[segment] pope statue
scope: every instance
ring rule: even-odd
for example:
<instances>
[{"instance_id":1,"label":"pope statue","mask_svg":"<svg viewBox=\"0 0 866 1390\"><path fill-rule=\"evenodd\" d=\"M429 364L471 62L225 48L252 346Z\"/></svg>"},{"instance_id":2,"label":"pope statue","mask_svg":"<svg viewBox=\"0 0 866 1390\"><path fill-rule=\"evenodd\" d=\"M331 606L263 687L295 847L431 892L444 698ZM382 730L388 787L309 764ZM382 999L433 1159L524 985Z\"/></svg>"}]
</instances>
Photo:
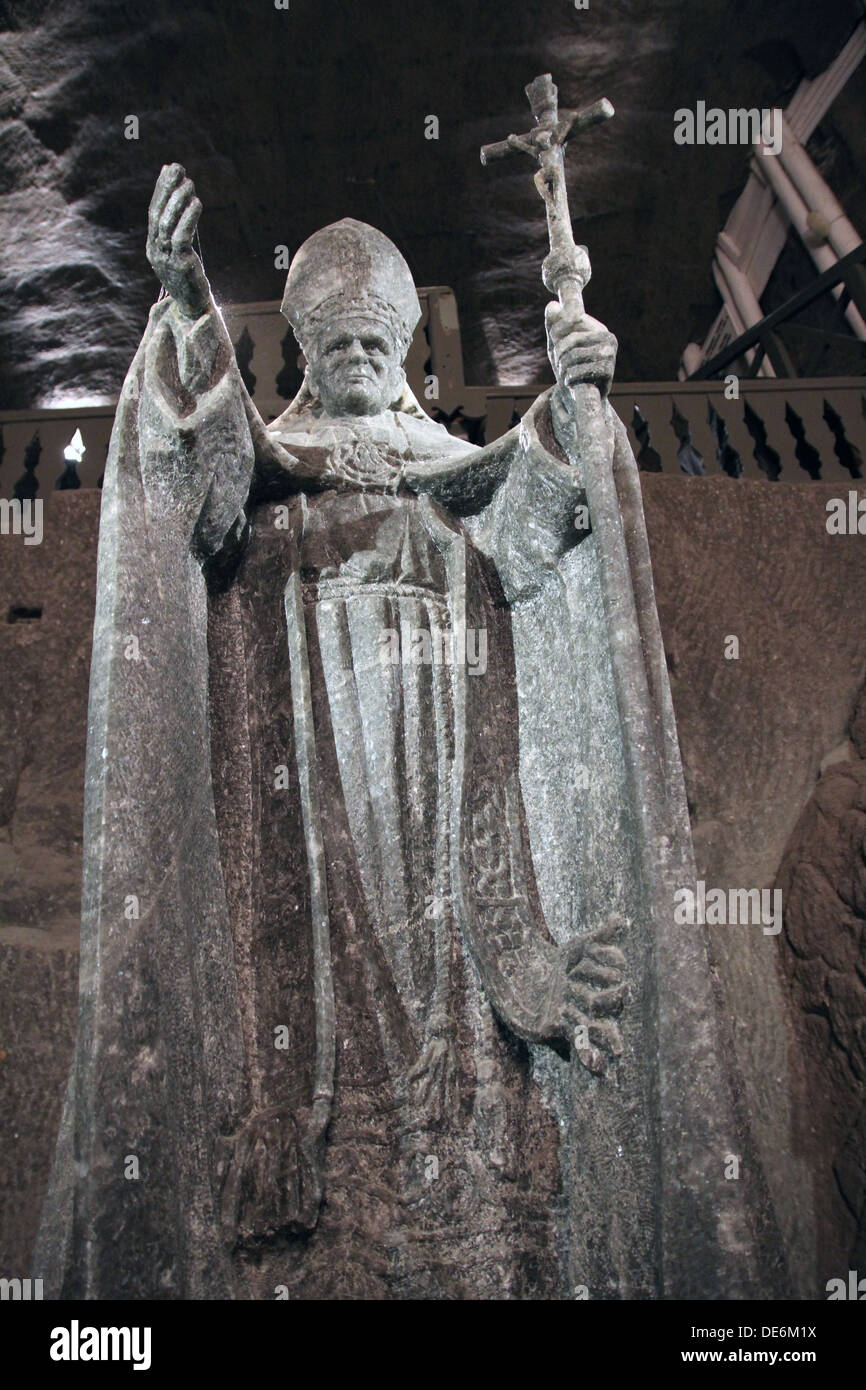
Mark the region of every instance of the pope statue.
<instances>
[{"instance_id":1,"label":"pope statue","mask_svg":"<svg viewBox=\"0 0 866 1390\"><path fill-rule=\"evenodd\" d=\"M266 426L246 390L192 240L202 207L183 168L163 168L150 209L147 255L163 286L121 395L103 492L88 742L79 1036L36 1262L54 1296L96 1298L535 1298L572 1296L575 1280L606 1296L660 1291L653 1227L652 974L640 917L615 702L585 494L570 446L580 431L571 387L592 384L610 420L613 469L635 471L625 432L606 403L617 343L600 323L551 304L545 326L557 384L538 399L515 430L481 449L451 435L418 406L402 367L421 308L406 260L379 230L349 218L317 231L293 257L282 306L307 360L302 389L284 414ZM645 538L633 488L630 534ZM644 640L661 652L653 606Z\"/></svg>"}]
</instances>

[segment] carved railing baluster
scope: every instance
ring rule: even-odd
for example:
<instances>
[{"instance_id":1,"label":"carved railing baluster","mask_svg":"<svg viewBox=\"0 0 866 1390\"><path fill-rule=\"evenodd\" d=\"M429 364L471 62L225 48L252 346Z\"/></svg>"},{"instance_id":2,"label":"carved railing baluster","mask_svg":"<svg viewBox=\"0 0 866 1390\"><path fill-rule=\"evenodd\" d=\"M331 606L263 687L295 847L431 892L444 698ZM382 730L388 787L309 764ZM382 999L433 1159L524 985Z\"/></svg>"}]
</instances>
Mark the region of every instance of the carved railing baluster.
<instances>
[{"instance_id":1,"label":"carved railing baluster","mask_svg":"<svg viewBox=\"0 0 866 1390\"><path fill-rule=\"evenodd\" d=\"M805 426L801 416L791 407L790 402L786 402L785 413L785 421L795 441L795 455L802 468L814 480L821 480L821 461L819 451L807 440Z\"/></svg>"},{"instance_id":2,"label":"carved railing baluster","mask_svg":"<svg viewBox=\"0 0 866 1390\"><path fill-rule=\"evenodd\" d=\"M79 463L86 451L80 429L76 429L71 439L64 450L64 456L65 464L63 473L59 476L55 484L55 490L59 491L76 490L81 487L81 481L77 471Z\"/></svg>"},{"instance_id":3,"label":"carved railing baluster","mask_svg":"<svg viewBox=\"0 0 866 1390\"><path fill-rule=\"evenodd\" d=\"M747 429L754 443L753 455L763 473L772 481L778 480L782 471L780 456L768 443L766 426L761 418L751 405L749 401L745 399L743 418Z\"/></svg>"},{"instance_id":4,"label":"carved railing baluster","mask_svg":"<svg viewBox=\"0 0 866 1390\"><path fill-rule=\"evenodd\" d=\"M55 490L59 491L76 490L81 487L81 481L77 471L77 460L71 459L65 462L64 470L58 478L55 484Z\"/></svg>"},{"instance_id":5,"label":"carved railing baluster","mask_svg":"<svg viewBox=\"0 0 866 1390\"><path fill-rule=\"evenodd\" d=\"M704 459L692 441L690 422L678 408L676 401L672 399L672 410L670 423L678 442L677 457L681 472L691 476L701 476L705 474Z\"/></svg>"},{"instance_id":6,"label":"carved railing baluster","mask_svg":"<svg viewBox=\"0 0 866 1390\"><path fill-rule=\"evenodd\" d=\"M251 370L250 366L255 350L255 343L246 324L234 346L235 356L242 380L250 396L254 395L257 378Z\"/></svg>"},{"instance_id":7,"label":"carved railing baluster","mask_svg":"<svg viewBox=\"0 0 866 1390\"><path fill-rule=\"evenodd\" d=\"M460 404L451 413L440 410L435 411L432 418L446 427L451 434L475 444L483 445L485 441L485 417L474 417L467 414ZM518 414L517 424L520 418Z\"/></svg>"},{"instance_id":8,"label":"carved railing baluster","mask_svg":"<svg viewBox=\"0 0 866 1390\"><path fill-rule=\"evenodd\" d=\"M24 472L15 484L13 490L13 497L21 501L34 499L39 489L40 484L35 471L39 463L42 447L38 429L32 437L24 452L23 464Z\"/></svg>"},{"instance_id":9,"label":"carved railing baluster","mask_svg":"<svg viewBox=\"0 0 866 1390\"><path fill-rule=\"evenodd\" d=\"M303 381L303 372L299 365L300 349L292 329L288 327L281 339L280 346L283 365L276 377L275 382L277 394L281 400L291 402L299 391Z\"/></svg>"},{"instance_id":10,"label":"carved railing baluster","mask_svg":"<svg viewBox=\"0 0 866 1390\"><path fill-rule=\"evenodd\" d=\"M849 472L853 478L863 478L862 465L862 459L859 449L847 438L844 423L839 415L830 403L825 398L823 404L823 417L834 437L834 451L841 466Z\"/></svg>"},{"instance_id":11,"label":"carved railing baluster","mask_svg":"<svg viewBox=\"0 0 866 1390\"><path fill-rule=\"evenodd\" d=\"M740 478L743 474L743 464L739 454L730 442L727 424L723 417L715 409L712 400L708 400L708 422L716 440L716 456L722 471L732 478Z\"/></svg>"},{"instance_id":12,"label":"carved railing baluster","mask_svg":"<svg viewBox=\"0 0 866 1390\"><path fill-rule=\"evenodd\" d=\"M662 472L662 462L658 453L651 445L649 424L636 403L633 408L632 428L640 446L636 459L639 469L646 472Z\"/></svg>"}]
</instances>

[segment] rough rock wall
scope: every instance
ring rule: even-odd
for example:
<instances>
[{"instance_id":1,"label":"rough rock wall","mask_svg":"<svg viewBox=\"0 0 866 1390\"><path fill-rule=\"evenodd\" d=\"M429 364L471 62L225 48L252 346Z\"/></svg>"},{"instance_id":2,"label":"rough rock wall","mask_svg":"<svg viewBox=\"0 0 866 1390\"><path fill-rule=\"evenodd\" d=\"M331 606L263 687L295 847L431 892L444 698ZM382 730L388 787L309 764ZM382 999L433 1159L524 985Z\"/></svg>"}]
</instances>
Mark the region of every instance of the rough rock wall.
<instances>
[{"instance_id":1,"label":"rough rock wall","mask_svg":"<svg viewBox=\"0 0 866 1390\"><path fill-rule=\"evenodd\" d=\"M0 545L0 658L0 1050L0 1271L26 1276L26 1252L30 1249L48 1174L75 1032L81 870L84 762L100 492L54 493L45 510L46 534L42 545L25 546L23 537L4 536Z\"/></svg>"},{"instance_id":2,"label":"rough rock wall","mask_svg":"<svg viewBox=\"0 0 866 1390\"><path fill-rule=\"evenodd\" d=\"M770 889L801 811L814 789L824 759L844 741L866 672L866 623L858 596L864 592L866 557L862 537L827 534L825 503L839 492L832 484L793 484L705 479L696 493L673 477L643 480L659 607L686 774L698 876L710 889ZM795 1288L814 1288L818 1244L835 1267L821 1281L846 1270L849 1231L827 1226L828 1192L836 1183L822 1153L803 1141L807 1087L821 1089L829 1081L814 1046L802 1054L798 1045L805 1002L791 996L781 967L789 965L790 936L766 934L758 925L709 926L711 949L733 1025L734 1047L744 1080L744 1099L782 1234L792 1254ZM835 930L832 914L811 923L818 938Z\"/></svg>"},{"instance_id":3,"label":"rough rock wall","mask_svg":"<svg viewBox=\"0 0 866 1390\"><path fill-rule=\"evenodd\" d=\"M756 926L711 927L713 955L744 1081L743 1097L797 1287L805 1297L822 1297L825 1280L848 1269L856 1248L859 1149L844 1141L863 1113L862 920L863 757L863 707L851 723L866 669L866 624L858 597L864 590L866 555L860 538L829 536L824 525L831 484L783 484L646 475L642 478L659 605L685 762L700 874L711 887L772 887L778 871L786 906L785 933L770 936ZM38 1216L74 1033L77 903L87 682L99 493L84 490L50 498L43 546L24 548L21 538L6 538L0 556L0 657L8 678L0 704L5 729L0 867L0 1124L0 1270L23 1275ZM725 658L726 638L739 637L739 657ZM43 614L7 622L12 609Z\"/></svg>"},{"instance_id":4,"label":"rough rock wall","mask_svg":"<svg viewBox=\"0 0 866 1390\"><path fill-rule=\"evenodd\" d=\"M786 849L777 881L785 897L785 976L806 1066L806 1104L798 1117L797 1143L811 1168L835 1179L816 1187L817 1260L821 1279L844 1277L847 1268L862 1268L866 1257L866 691L864 687L850 725L850 738L832 755L801 816ZM849 1251L848 1265L839 1263L839 1250Z\"/></svg>"},{"instance_id":5,"label":"rough rock wall","mask_svg":"<svg viewBox=\"0 0 866 1390\"><path fill-rule=\"evenodd\" d=\"M671 379L688 337L705 332L714 311L710 264L716 235L745 178L749 150L742 147L686 148L673 144L674 111L702 99L724 107L778 104L805 75L821 72L849 35L860 8L853 0L812 5L742 0L609 0L579 11L571 1L440 0L436 5L299 0L280 11L269 0L155 1L143 6L131 0L0 0L0 408L97 402L115 397L142 329L156 285L143 256L147 205L160 165L175 159L187 165L205 205L200 235L206 268L223 303L279 298L283 276L274 266L275 246L294 248L316 227L348 215L377 224L402 247L419 284L451 283L464 312L468 381L543 381L547 371L539 312L546 297L538 275L546 231L528 160L481 168L478 147L528 125L522 86L540 71L552 70L566 105L608 96L617 108L617 120L576 140L568 160L577 237L589 244L595 270L587 307L620 336L619 379ZM850 120L830 142L851 144L853 168L862 167L866 148L862 121ZM438 139L424 138L430 115L439 119ZM138 139L126 139L128 116L138 118Z\"/></svg>"}]
</instances>

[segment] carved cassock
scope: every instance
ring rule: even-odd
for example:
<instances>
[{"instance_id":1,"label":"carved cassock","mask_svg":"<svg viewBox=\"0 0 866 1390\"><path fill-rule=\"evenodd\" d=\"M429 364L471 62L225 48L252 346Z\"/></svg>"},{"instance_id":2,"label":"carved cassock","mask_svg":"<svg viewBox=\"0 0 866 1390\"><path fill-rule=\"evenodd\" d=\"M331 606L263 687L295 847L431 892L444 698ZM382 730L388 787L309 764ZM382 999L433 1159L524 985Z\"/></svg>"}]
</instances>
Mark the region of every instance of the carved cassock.
<instances>
[{"instance_id":1,"label":"carved cassock","mask_svg":"<svg viewBox=\"0 0 866 1390\"><path fill-rule=\"evenodd\" d=\"M613 1083L627 1099L627 1128L602 1127L588 1146L586 1190L577 1202L566 1178L565 1149L593 1131L593 1075L572 1125L563 948L613 913L636 920L641 908L605 626L589 531L574 522L584 491L560 439L572 426L543 395L516 430L482 451L454 438L425 415L407 389L380 415L330 418L307 385L283 416L265 429L244 389L217 309L191 324L166 298L156 303L120 403L104 487L89 728L79 1040L35 1266L56 1297L568 1297L581 1268L563 1252L585 1249L612 1190L631 1184L634 1230L613 1232L635 1248L635 1269L591 1291L600 1295L663 1292L653 1215L654 1094L646 939L625 940L632 1000L621 1018L624 1046ZM380 232L348 220L312 237L293 262L284 306L302 342L320 320L378 319L406 347L419 310L406 262ZM612 421L613 449L656 689L661 654L633 461L623 429ZM658 716L675 745L668 704Z\"/></svg>"}]
</instances>

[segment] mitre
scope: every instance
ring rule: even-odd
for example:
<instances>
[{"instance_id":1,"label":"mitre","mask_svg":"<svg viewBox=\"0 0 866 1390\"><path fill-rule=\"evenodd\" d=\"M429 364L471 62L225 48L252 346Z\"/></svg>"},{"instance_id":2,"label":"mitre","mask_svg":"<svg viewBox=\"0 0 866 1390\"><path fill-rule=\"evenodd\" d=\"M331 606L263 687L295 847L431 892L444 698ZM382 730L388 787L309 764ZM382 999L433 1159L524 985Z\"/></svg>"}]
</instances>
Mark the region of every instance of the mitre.
<instances>
[{"instance_id":1,"label":"mitre","mask_svg":"<svg viewBox=\"0 0 866 1390\"><path fill-rule=\"evenodd\" d=\"M421 313L418 297L409 267L395 244L375 227L350 218L328 225L310 236L298 250L289 269L282 308L304 352L323 326L337 319L362 316L377 321L387 328L404 357Z\"/></svg>"}]
</instances>

